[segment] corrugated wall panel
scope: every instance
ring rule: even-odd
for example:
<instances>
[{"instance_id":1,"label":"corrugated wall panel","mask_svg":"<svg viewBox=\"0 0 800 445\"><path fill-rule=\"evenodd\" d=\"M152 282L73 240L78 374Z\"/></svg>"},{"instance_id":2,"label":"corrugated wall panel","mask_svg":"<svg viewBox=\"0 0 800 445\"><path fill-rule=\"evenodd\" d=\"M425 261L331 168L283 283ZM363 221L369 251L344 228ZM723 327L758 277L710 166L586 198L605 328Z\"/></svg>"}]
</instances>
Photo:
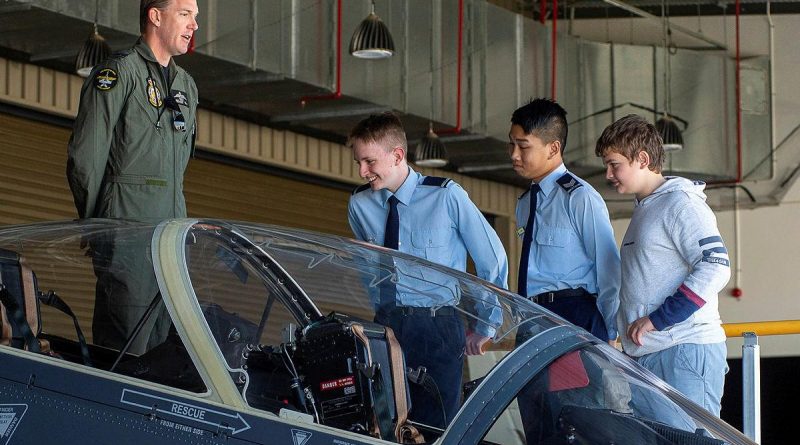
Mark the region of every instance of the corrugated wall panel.
<instances>
[{"instance_id":1,"label":"corrugated wall panel","mask_svg":"<svg viewBox=\"0 0 800 445\"><path fill-rule=\"evenodd\" d=\"M348 236L347 209L348 192L201 159L194 159L190 162L184 184L189 216L220 218L251 221L296 227ZM66 148L70 133L69 129L0 114L0 225L50 220L73 219L77 216L65 176ZM87 257L87 263L70 271L71 281L63 281L63 273L59 274L57 291L76 312L84 329L90 331L95 280ZM47 319L53 321L47 327L49 332L74 338L74 328L70 320L58 313L44 309ZM49 260L43 258L28 258L34 270L38 271L43 290L53 288L55 282L48 278Z\"/></svg>"}]
</instances>

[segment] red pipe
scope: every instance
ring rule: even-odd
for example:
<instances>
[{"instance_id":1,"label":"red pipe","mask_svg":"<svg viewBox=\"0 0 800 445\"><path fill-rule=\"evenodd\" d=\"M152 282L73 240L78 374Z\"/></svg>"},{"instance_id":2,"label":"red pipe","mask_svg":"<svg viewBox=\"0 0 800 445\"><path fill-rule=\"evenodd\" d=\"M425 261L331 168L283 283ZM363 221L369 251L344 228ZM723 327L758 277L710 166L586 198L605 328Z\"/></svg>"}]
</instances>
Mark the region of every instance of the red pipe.
<instances>
[{"instance_id":1,"label":"red pipe","mask_svg":"<svg viewBox=\"0 0 800 445\"><path fill-rule=\"evenodd\" d=\"M742 128L741 95L740 64L741 57L740 52L740 17L741 9L740 0L736 0L735 5L735 22L736 44L736 54L735 58L736 62L735 92L736 100L736 118L737 126L736 130L737 154L737 174L735 180L715 181L709 181L708 184L711 185L737 184L741 183L743 178L742 165Z\"/></svg>"},{"instance_id":2,"label":"red pipe","mask_svg":"<svg viewBox=\"0 0 800 445\"><path fill-rule=\"evenodd\" d=\"M552 0L553 7L552 26L552 49L551 84L551 97L554 101L556 98L556 89L557 59L557 26L558 4L558 0Z\"/></svg>"},{"instance_id":3,"label":"red pipe","mask_svg":"<svg viewBox=\"0 0 800 445\"><path fill-rule=\"evenodd\" d=\"M541 24L545 24L546 20L546 0L540 0L540 9L539 13L540 17L540 22Z\"/></svg>"},{"instance_id":4,"label":"red pipe","mask_svg":"<svg viewBox=\"0 0 800 445\"><path fill-rule=\"evenodd\" d=\"M337 0L337 28L336 51L336 88L334 93L325 95L305 96L301 97L301 105L305 106L309 100L334 100L342 98L341 87L341 55L342 37L341 39L342 31L342 0Z\"/></svg>"},{"instance_id":5,"label":"red pipe","mask_svg":"<svg viewBox=\"0 0 800 445\"><path fill-rule=\"evenodd\" d=\"M461 76L462 60L463 34L463 0L459 0L458 25L458 38L457 61L457 109L456 126L451 128L436 131L439 135L444 134L457 134L461 132L461 105L462 83L462 74Z\"/></svg>"},{"instance_id":6,"label":"red pipe","mask_svg":"<svg viewBox=\"0 0 800 445\"><path fill-rule=\"evenodd\" d=\"M742 115L740 72L740 62L741 58L740 53L740 0L736 0L735 8L736 10L736 92L737 114L737 174L736 183L740 183L742 180Z\"/></svg>"}]
</instances>

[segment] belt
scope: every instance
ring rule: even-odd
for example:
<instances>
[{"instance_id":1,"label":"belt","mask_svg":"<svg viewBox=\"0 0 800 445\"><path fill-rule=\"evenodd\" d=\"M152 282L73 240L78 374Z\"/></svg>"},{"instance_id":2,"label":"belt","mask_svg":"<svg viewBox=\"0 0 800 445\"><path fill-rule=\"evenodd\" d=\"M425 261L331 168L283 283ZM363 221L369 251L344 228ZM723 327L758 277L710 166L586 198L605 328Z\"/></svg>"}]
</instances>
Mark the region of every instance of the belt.
<instances>
[{"instance_id":1,"label":"belt","mask_svg":"<svg viewBox=\"0 0 800 445\"><path fill-rule=\"evenodd\" d=\"M565 289L541 293L537 295L529 297L529 300L538 304L553 303L556 299L581 296L594 296L581 287L576 289Z\"/></svg>"},{"instance_id":2,"label":"belt","mask_svg":"<svg viewBox=\"0 0 800 445\"><path fill-rule=\"evenodd\" d=\"M115 183L137 185L150 185L164 187L168 186L168 181L162 178L149 176L128 174L122 174L118 175L110 175L105 178L108 183Z\"/></svg>"},{"instance_id":3,"label":"belt","mask_svg":"<svg viewBox=\"0 0 800 445\"><path fill-rule=\"evenodd\" d=\"M456 310L453 306L431 307L398 306L392 309L391 313L406 316L425 316L429 317L444 316L452 316L456 314Z\"/></svg>"}]
</instances>

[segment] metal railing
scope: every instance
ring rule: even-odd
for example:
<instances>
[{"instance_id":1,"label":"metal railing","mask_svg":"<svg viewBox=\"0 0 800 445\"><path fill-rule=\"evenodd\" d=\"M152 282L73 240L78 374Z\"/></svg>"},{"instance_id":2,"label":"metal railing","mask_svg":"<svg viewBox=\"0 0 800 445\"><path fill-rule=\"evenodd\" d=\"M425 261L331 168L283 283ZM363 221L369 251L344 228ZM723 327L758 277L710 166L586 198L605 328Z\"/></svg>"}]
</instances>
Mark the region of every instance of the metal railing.
<instances>
[{"instance_id":1,"label":"metal railing","mask_svg":"<svg viewBox=\"0 0 800 445\"><path fill-rule=\"evenodd\" d=\"M744 342L742 349L742 364L743 412L743 433L748 437L758 443L761 443L761 411L760 388L760 347L758 343L758 336L800 334L800 320L784 320L776 321L737 323L722 324L727 337L744 337Z\"/></svg>"}]
</instances>

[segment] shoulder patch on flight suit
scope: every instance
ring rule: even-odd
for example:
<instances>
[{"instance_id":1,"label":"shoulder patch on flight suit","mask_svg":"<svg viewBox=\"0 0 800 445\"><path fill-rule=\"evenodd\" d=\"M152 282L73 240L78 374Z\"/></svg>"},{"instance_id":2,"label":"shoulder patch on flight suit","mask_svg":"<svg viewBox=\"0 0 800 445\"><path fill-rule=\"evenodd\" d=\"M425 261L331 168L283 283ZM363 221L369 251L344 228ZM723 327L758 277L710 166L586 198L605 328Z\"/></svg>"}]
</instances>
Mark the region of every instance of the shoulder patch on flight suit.
<instances>
[{"instance_id":1,"label":"shoulder patch on flight suit","mask_svg":"<svg viewBox=\"0 0 800 445\"><path fill-rule=\"evenodd\" d=\"M354 190L352 193L352 195L354 195L361 192L366 190L370 188L369 182L365 184L361 185L355 189Z\"/></svg>"},{"instance_id":2,"label":"shoulder patch on flight suit","mask_svg":"<svg viewBox=\"0 0 800 445\"><path fill-rule=\"evenodd\" d=\"M108 91L112 89L117 84L118 80L118 75L116 71L110 68L103 68L98 71L95 75L94 80L94 85L97 90L104 91Z\"/></svg>"},{"instance_id":3,"label":"shoulder patch on flight suit","mask_svg":"<svg viewBox=\"0 0 800 445\"><path fill-rule=\"evenodd\" d=\"M439 187L445 188L453 181L449 178L439 177L427 176L422 181L421 185Z\"/></svg>"},{"instance_id":4,"label":"shoulder patch on flight suit","mask_svg":"<svg viewBox=\"0 0 800 445\"><path fill-rule=\"evenodd\" d=\"M582 187L582 183L581 183L574 177L570 173L566 173L555 181L570 194L575 190Z\"/></svg>"}]
</instances>

